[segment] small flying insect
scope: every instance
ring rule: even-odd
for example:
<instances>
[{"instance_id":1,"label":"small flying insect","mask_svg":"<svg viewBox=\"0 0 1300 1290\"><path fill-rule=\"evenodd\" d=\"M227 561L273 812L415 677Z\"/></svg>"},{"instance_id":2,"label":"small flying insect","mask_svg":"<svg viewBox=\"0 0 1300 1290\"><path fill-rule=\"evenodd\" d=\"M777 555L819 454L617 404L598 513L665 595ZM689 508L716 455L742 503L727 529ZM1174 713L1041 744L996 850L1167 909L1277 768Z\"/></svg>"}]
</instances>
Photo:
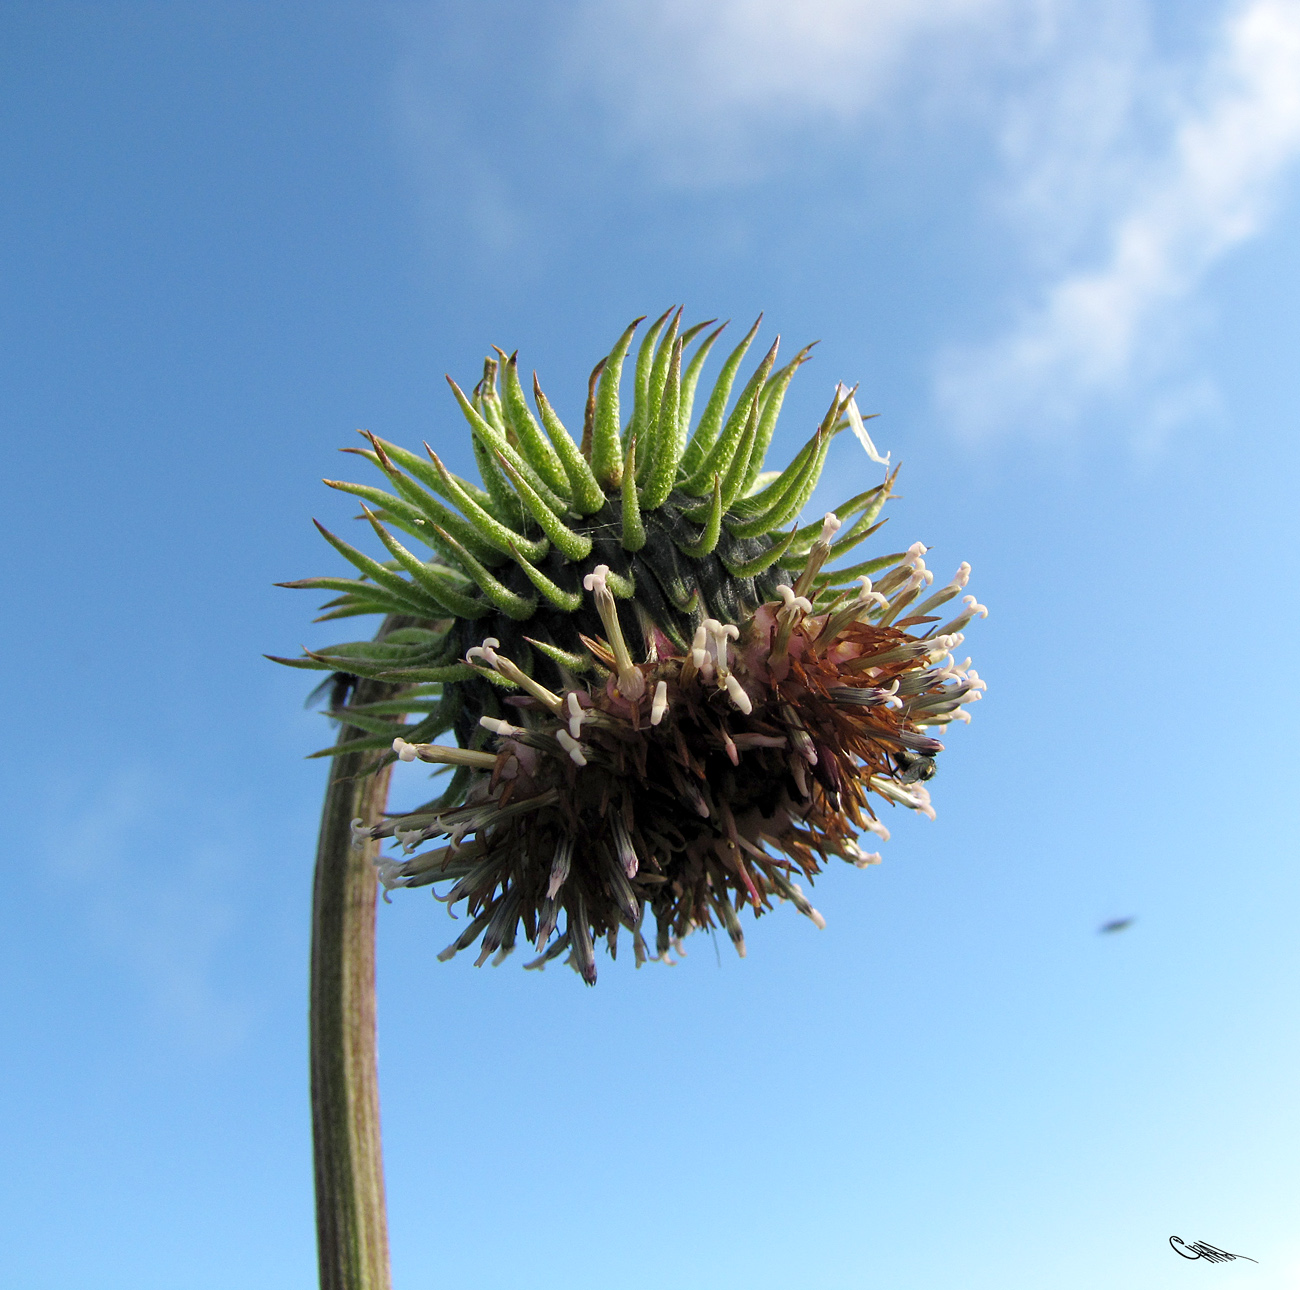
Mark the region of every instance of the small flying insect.
<instances>
[{"instance_id":1,"label":"small flying insect","mask_svg":"<svg viewBox=\"0 0 1300 1290\"><path fill-rule=\"evenodd\" d=\"M352 674L344 672L333 672L313 689L304 702L304 707L312 708L328 695L329 699L327 710L332 712L346 706L360 678Z\"/></svg>"},{"instance_id":2,"label":"small flying insect","mask_svg":"<svg viewBox=\"0 0 1300 1290\"><path fill-rule=\"evenodd\" d=\"M1111 934L1121 932L1133 924L1135 920L1134 915L1110 920L1104 923L1097 929L1100 934Z\"/></svg>"},{"instance_id":3,"label":"small flying insect","mask_svg":"<svg viewBox=\"0 0 1300 1290\"><path fill-rule=\"evenodd\" d=\"M932 779L936 772L936 763L933 757L904 750L894 753L894 760L900 771L899 782L905 785Z\"/></svg>"}]
</instances>

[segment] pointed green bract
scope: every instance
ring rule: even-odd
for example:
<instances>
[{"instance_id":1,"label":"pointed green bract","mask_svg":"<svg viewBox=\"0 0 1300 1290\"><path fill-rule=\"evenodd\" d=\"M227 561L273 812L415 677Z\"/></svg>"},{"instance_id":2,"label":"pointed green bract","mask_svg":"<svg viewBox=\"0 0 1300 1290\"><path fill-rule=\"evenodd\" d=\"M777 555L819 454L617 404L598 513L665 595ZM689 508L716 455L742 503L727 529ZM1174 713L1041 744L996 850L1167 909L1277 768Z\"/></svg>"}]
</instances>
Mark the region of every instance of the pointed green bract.
<instances>
[{"instance_id":1,"label":"pointed green bract","mask_svg":"<svg viewBox=\"0 0 1300 1290\"><path fill-rule=\"evenodd\" d=\"M685 492L701 496L707 489L713 473L725 474L741 444L751 413L751 403L756 402L775 360L780 341L779 335L742 391L721 435L705 457L699 468L681 486Z\"/></svg>"},{"instance_id":2,"label":"pointed green bract","mask_svg":"<svg viewBox=\"0 0 1300 1290\"><path fill-rule=\"evenodd\" d=\"M680 373L682 344L680 340L674 342L665 379L664 391L660 403L651 449L647 454L646 483L640 500L646 510L656 510L666 501L676 481L678 466L685 444L679 433Z\"/></svg>"},{"instance_id":3,"label":"pointed green bract","mask_svg":"<svg viewBox=\"0 0 1300 1290\"><path fill-rule=\"evenodd\" d=\"M457 384L448 376L448 382L473 433L484 441L485 445L506 458L543 498L550 508L561 514L567 507L567 503L556 495L508 441L503 433L488 423L471 404Z\"/></svg>"},{"instance_id":4,"label":"pointed green bract","mask_svg":"<svg viewBox=\"0 0 1300 1290\"><path fill-rule=\"evenodd\" d=\"M505 434L506 426L496 381L498 368L496 362L489 357L485 359L483 378L473 391L473 400L476 410L501 434Z\"/></svg>"},{"instance_id":5,"label":"pointed green bract","mask_svg":"<svg viewBox=\"0 0 1300 1290\"><path fill-rule=\"evenodd\" d=\"M802 502L791 509L793 501L801 495L806 484L810 495L820 473L823 460L821 447L830 441L819 428L799 456L778 482L784 485L774 496L766 509L750 518L726 521L728 531L736 538L761 536L782 525L787 517L793 517L801 508Z\"/></svg>"},{"instance_id":6,"label":"pointed green bract","mask_svg":"<svg viewBox=\"0 0 1300 1290\"><path fill-rule=\"evenodd\" d=\"M769 513L769 530L782 527L797 517L809 500L819 481L832 440L830 434L824 434L819 448L811 460L803 477L792 490L782 505ZM735 531L735 537L741 535Z\"/></svg>"},{"instance_id":7,"label":"pointed green bract","mask_svg":"<svg viewBox=\"0 0 1300 1290\"><path fill-rule=\"evenodd\" d=\"M448 576L438 574L390 535L368 507L363 507L365 514L383 543L398 562L411 576L415 584L438 604L457 617L475 619L483 613L482 603L458 590Z\"/></svg>"},{"instance_id":8,"label":"pointed green bract","mask_svg":"<svg viewBox=\"0 0 1300 1290\"><path fill-rule=\"evenodd\" d=\"M332 577L321 577L278 583L273 585L295 589L307 589L345 592L346 612L340 611L334 614L326 615L316 621L355 615L354 611L361 605L370 606L360 612L391 613L422 616L426 611L407 597L396 595L363 580Z\"/></svg>"},{"instance_id":9,"label":"pointed green bract","mask_svg":"<svg viewBox=\"0 0 1300 1290\"><path fill-rule=\"evenodd\" d=\"M676 344L683 310L680 306L673 316L667 330L657 348L651 369L646 397L645 415L637 429L638 437L645 436L642 445L642 458L651 458L656 446L655 434L669 366Z\"/></svg>"},{"instance_id":10,"label":"pointed green bract","mask_svg":"<svg viewBox=\"0 0 1300 1290\"><path fill-rule=\"evenodd\" d=\"M432 682L451 684L471 678L477 674L474 668L464 663L455 663L440 667L420 668L394 668L380 673L376 679L418 684Z\"/></svg>"},{"instance_id":11,"label":"pointed green bract","mask_svg":"<svg viewBox=\"0 0 1300 1290\"><path fill-rule=\"evenodd\" d=\"M423 514L433 525L445 528L486 563L500 563L503 558L501 552L482 539L472 524L461 515L447 507L397 470L382 452L378 454L356 449L347 449L344 451L370 459L383 470L403 499Z\"/></svg>"},{"instance_id":12,"label":"pointed green bract","mask_svg":"<svg viewBox=\"0 0 1300 1290\"><path fill-rule=\"evenodd\" d=\"M684 443L688 438L696 388L705 361L714 344L728 324L724 322L702 341L693 355L682 377L679 412L679 435ZM690 340L697 331L697 327L691 327L683 337L684 344L689 344ZM701 323L700 328L709 325Z\"/></svg>"},{"instance_id":13,"label":"pointed green bract","mask_svg":"<svg viewBox=\"0 0 1300 1290\"><path fill-rule=\"evenodd\" d=\"M886 486L882 484L859 494L834 508L833 512L839 520L844 521L860 509L874 502ZM803 555L808 552L821 533L823 521L819 519L799 529L791 546L789 553L793 555Z\"/></svg>"},{"instance_id":14,"label":"pointed green bract","mask_svg":"<svg viewBox=\"0 0 1300 1290\"><path fill-rule=\"evenodd\" d=\"M503 353L503 407L507 426L516 436L529 462L557 495L569 500L570 487L569 478L555 449L536 422L527 406L518 375L517 354L512 354L507 358Z\"/></svg>"},{"instance_id":15,"label":"pointed green bract","mask_svg":"<svg viewBox=\"0 0 1300 1290\"><path fill-rule=\"evenodd\" d=\"M877 517L890 495L890 488L886 485L877 497L862 512L850 527L842 533L832 545L828 559L832 561L841 557L876 530L883 521L877 522Z\"/></svg>"},{"instance_id":16,"label":"pointed green bract","mask_svg":"<svg viewBox=\"0 0 1300 1290\"><path fill-rule=\"evenodd\" d=\"M570 672L579 675L592 671L592 660L589 654L580 654L562 649L551 644L526 636L524 638L528 644Z\"/></svg>"},{"instance_id":17,"label":"pointed green bract","mask_svg":"<svg viewBox=\"0 0 1300 1290\"><path fill-rule=\"evenodd\" d=\"M809 345L800 351L791 362L775 373L767 383L762 395L761 410L756 437L745 478L740 488L740 493L747 493L753 486L760 472L773 436L786 391L796 371L810 357L813 346Z\"/></svg>"},{"instance_id":18,"label":"pointed green bract","mask_svg":"<svg viewBox=\"0 0 1300 1290\"><path fill-rule=\"evenodd\" d=\"M515 621L525 621L533 615L537 604L536 597L529 599L511 591L467 551L462 548L458 553L467 571L479 586L490 603ZM459 544L447 534L442 535L455 549Z\"/></svg>"},{"instance_id":19,"label":"pointed green bract","mask_svg":"<svg viewBox=\"0 0 1300 1290\"><path fill-rule=\"evenodd\" d=\"M749 331L724 363L694 434L687 446L681 466L683 473L690 475L697 473L705 456L712 448L722 424L734 379L743 358L758 331L762 318L761 313Z\"/></svg>"},{"instance_id":20,"label":"pointed green bract","mask_svg":"<svg viewBox=\"0 0 1300 1290\"><path fill-rule=\"evenodd\" d=\"M574 531L546 506L542 499L510 465L501 457L501 465L511 477L525 505L549 538L569 561L583 560L589 555L593 544L591 537ZM541 558L530 554L521 543L514 543L511 550L522 551L532 559Z\"/></svg>"},{"instance_id":21,"label":"pointed green bract","mask_svg":"<svg viewBox=\"0 0 1300 1290\"><path fill-rule=\"evenodd\" d=\"M719 540L724 507L720 478L714 475L712 499L699 539L693 544L678 543L678 547L684 555L696 559L701 559L713 552Z\"/></svg>"},{"instance_id":22,"label":"pointed green bract","mask_svg":"<svg viewBox=\"0 0 1300 1290\"><path fill-rule=\"evenodd\" d=\"M534 400L545 428L568 475L574 506L580 515L590 515L601 509L605 503L605 495L589 464L546 398L534 372L533 383Z\"/></svg>"},{"instance_id":23,"label":"pointed green bract","mask_svg":"<svg viewBox=\"0 0 1300 1290\"><path fill-rule=\"evenodd\" d=\"M318 522L314 521L319 531L332 546L378 587L384 589L394 597L408 602L421 617L437 618L445 612L440 604L433 601L412 584L386 569L376 561L336 536Z\"/></svg>"},{"instance_id":24,"label":"pointed green bract","mask_svg":"<svg viewBox=\"0 0 1300 1290\"><path fill-rule=\"evenodd\" d=\"M376 487L326 479L322 481L330 488L361 498L383 512L383 518L437 551L438 540L432 532L428 517L415 506ZM444 559L448 559L448 550L438 552Z\"/></svg>"},{"instance_id":25,"label":"pointed green bract","mask_svg":"<svg viewBox=\"0 0 1300 1290\"><path fill-rule=\"evenodd\" d=\"M630 552L640 551L645 545L647 536L641 516L635 477L636 438L633 434L628 444L622 480L622 544L624 549Z\"/></svg>"},{"instance_id":26,"label":"pointed green bract","mask_svg":"<svg viewBox=\"0 0 1300 1290\"><path fill-rule=\"evenodd\" d=\"M907 552L898 552L867 560L846 568L831 570L824 570L813 578L814 583L821 586L833 586L843 584L864 576L869 576L896 565L906 557Z\"/></svg>"},{"instance_id":27,"label":"pointed green bract","mask_svg":"<svg viewBox=\"0 0 1300 1290\"><path fill-rule=\"evenodd\" d=\"M515 552L515 561L523 570L541 594L552 604L566 613L573 613L580 607L582 598L580 593L565 591L528 561L522 554Z\"/></svg>"},{"instance_id":28,"label":"pointed green bract","mask_svg":"<svg viewBox=\"0 0 1300 1290\"><path fill-rule=\"evenodd\" d=\"M722 501L724 509L729 508L741 491L747 474L751 458L757 450L760 400L755 396L751 403L750 412L733 457L722 483Z\"/></svg>"},{"instance_id":29,"label":"pointed green bract","mask_svg":"<svg viewBox=\"0 0 1300 1290\"><path fill-rule=\"evenodd\" d=\"M480 504L502 523L511 528L523 527L524 521L524 512L522 504L497 464L493 451L480 437L471 435L472 450L480 476L486 486L487 497ZM426 441L424 445L427 453L432 457L432 450Z\"/></svg>"},{"instance_id":30,"label":"pointed green bract","mask_svg":"<svg viewBox=\"0 0 1300 1290\"><path fill-rule=\"evenodd\" d=\"M643 442L647 434L651 376L656 351L655 344L664 324L675 309L671 307L650 326L639 347L635 367L633 412L628 424L621 433L623 447L634 436Z\"/></svg>"},{"instance_id":31,"label":"pointed green bract","mask_svg":"<svg viewBox=\"0 0 1300 1290\"><path fill-rule=\"evenodd\" d=\"M548 543L542 539L532 540L502 524L476 503L456 485L452 477L436 454L430 452L432 461L449 491L453 494L462 513L472 525L482 540L498 550L508 554L516 546L532 559L540 559L548 550ZM498 454L499 461L505 462L503 455Z\"/></svg>"},{"instance_id":32,"label":"pointed green bract","mask_svg":"<svg viewBox=\"0 0 1300 1290\"><path fill-rule=\"evenodd\" d=\"M793 537L793 530L777 541L765 552L746 562L734 564L723 558L723 563L732 577L743 578L755 577L777 563L784 553Z\"/></svg>"},{"instance_id":33,"label":"pointed green bract","mask_svg":"<svg viewBox=\"0 0 1300 1290\"><path fill-rule=\"evenodd\" d=\"M748 520L768 512L787 492L792 481L806 469L810 457L819 443L821 434L820 430L813 435L788 464L772 481L762 488L736 501L732 509L736 516Z\"/></svg>"},{"instance_id":34,"label":"pointed green bract","mask_svg":"<svg viewBox=\"0 0 1300 1290\"><path fill-rule=\"evenodd\" d=\"M589 456L592 471L604 489L618 488L621 478L623 454L620 421L619 388L623 364L635 330L643 318L639 318L628 326L601 367L592 410L591 437Z\"/></svg>"},{"instance_id":35,"label":"pointed green bract","mask_svg":"<svg viewBox=\"0 0 1300 1290\"><path fill-rule=\"evenodd\" d=\"M400 446L383 439L368 431L359 431L371 444L374 451L382 451L393 465L405 471L423 485L442 495L442 482L428 460ZM457 484L481 505L488 505L490 496L487 491L468 480L455 476Z\"/></svg>"}]
</instances>

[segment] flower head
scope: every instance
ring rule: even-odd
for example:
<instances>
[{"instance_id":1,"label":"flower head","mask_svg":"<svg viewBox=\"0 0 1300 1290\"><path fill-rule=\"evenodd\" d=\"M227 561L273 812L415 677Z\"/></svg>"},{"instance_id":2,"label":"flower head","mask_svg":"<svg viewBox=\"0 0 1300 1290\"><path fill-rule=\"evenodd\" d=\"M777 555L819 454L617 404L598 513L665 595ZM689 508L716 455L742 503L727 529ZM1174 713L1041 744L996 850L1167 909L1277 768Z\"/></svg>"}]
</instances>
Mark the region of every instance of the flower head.
<instances>
[{"instance_id":1,"label":"flower head","mask_svg":"<svg viewBox=\"0 0 1300 1290\"><path fill-rule=\"evenodd\" d=\"M897 473L812 524L789 527L810 498L834 435L850 427L877 461L852 392L841 384L816 432L780 475L760 473L787 384L809 351L775 371L775 344L727 411L734 376L758 324L728 360L692 432L692 400L703 357L722 329L710 333L683 367L683 349L703 328L680 330L681 311L657 321L638 354L632 415L621 422L618 381L636 323L594 373L581 445L571 439L534 380L535 419L523 396L514 357L489 363L471 397L452 385L474 437L483 486L453 477L430 450L426 459L371 436L363 454L384 472L395 491L334 482L366 500L365 517L392 558L386 565L325 533L363 577L295 583L340 591L326 617L385 611L389 629L380 641L346 644L284 662L391 681L391 700L335 708L330 715L372 734L349 745L457 767L444 796L357 836L395 839L401 857L381 861L386 889L450 883L439 900L465 907L470 922L443 956L479 943L479 963L508 954L522 935L537 947L536 968L562 954L589 984L596 979L595 942L630 935L637 962L667 958L692 929L721 925L743 955L741 914L788 902L822 926L796 878L811 882L831 856L865 869L881 859L858 844L863 833L889 838L876 810L896 804L933 817L927 786L944 745L934 736L980 697L985 683L951 657L971 619L987 612L971 595L949 624L930 612L965 589L969 565L933 595L923 545L836 569L829 567L874 532ZM412 554L391 530L399 530L432 547L432 560ZM430 742L451 730L460 747Z\"/></svg>"}]
</instances>

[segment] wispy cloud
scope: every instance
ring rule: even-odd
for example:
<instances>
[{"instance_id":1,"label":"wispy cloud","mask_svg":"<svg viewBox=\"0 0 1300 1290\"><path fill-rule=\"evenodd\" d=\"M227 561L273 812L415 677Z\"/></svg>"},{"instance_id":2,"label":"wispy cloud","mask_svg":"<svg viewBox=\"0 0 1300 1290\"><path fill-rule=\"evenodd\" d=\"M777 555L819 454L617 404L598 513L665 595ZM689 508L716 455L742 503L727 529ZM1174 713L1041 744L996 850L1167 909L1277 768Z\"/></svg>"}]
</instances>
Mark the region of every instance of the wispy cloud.
<instances>
[{"instance_id":1,"label":"wispy cloud","mask_svg":"<svg viewBox=\"0 0 1300 1290\"><path fill-rule=\"evenodd\" d=\"M1134 393L1145 406L1148 434L1206 407L1214 399L1203 378L1177 377L1186 313L1209 272L1229 250L1261 232L1274 208L1281 186L1300 155L1300 4L1295 0L1256 0L1233 9L1197 68L1171 68L1139 57L1133 46L1111 58L1093 82L1109 110L1099 119L1075 112L1074 139L1022 150L1013 169L1022 225L1042 261L1066 261L1046 274L1012 326L989 343L950 351L941 358L936 387L939 404L962 433L973 436L1031 427L1050 432L1072 424L1096 399ZM1078 67L1040 112L1062 114L1078 88ZM1141 131L1142 117L1164 117L1157 129ZM1079 250L1088 240L1101 245L1089 256Z\"/></svg>"},{"instance_id":2,"label":"wispy cloud","mask_svg":"<svg viewBox=\"0 0 1300 1290\"><path fill-rule=\"evenodd\" d=\"M596 85L614 106L615 135L621 143L648 158L662 180L686 187L706 187L756 179L770 170L785 143L806 135L810 125L850 125L894 91L919 52L931 70L955 61L960 39L997 30L1025 7L1016 0L772 0L626 0L590 0L575 10L568 45L571 71Z\"/></svg>"},{"instance_id":3,"label":"wispy cloud","mask_svg":"<svg viewBox=\"0 0 1300 1290\"><path fill-rule=\"evenodd\" d=\"M769 181L798 147L825 146L829 133L849 166L870 132L876 140L919 112L986 134L992 163L980 181L985 209L1009 252L991 339L945 346L935 362L935 401L943 418L967 437L1068 427L1100 399L1129 397L1147 435L1204 412L1216 402L1213 388L1186 361L1207 275L1225 255L1264 230L1300 151L1300 0L1203 0L1178 13L1177 54L1156 38L1155 6L1119 0L733 0L704 5L685 0L594 1L576 10L572 54L610 105L614 135L665 182L683 188Z\"/></svg>"}]
</instances>

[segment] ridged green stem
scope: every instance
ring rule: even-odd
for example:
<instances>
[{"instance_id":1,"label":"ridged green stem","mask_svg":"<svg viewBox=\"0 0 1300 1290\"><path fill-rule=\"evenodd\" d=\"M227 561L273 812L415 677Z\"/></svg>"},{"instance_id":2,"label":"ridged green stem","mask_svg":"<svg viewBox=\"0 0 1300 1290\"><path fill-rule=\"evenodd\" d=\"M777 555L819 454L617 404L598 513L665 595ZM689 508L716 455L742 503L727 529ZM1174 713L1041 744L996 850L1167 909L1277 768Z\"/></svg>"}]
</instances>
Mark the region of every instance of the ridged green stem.
<instances>
[{"instance_id":1,"label":"ridged green stem","mask_svg":"<svg viewBox=\"0 0 1300 1290\"><path fill-rule=\"evenodd\" d=\"M320 1290L389 1290L390 1279L376 1056L375 949L376 872L373 860L377 844L353 847L351 821L358 817L372 825L382 818L388 790L388 769L366 776L375 753L344 753L334 758L322 816L313 893L310 974L310 1072ZM390 698L396 688L365 679L356 686L355 702L366 703ZM350 742L365 737L362 731L346 725L341 741ZM394 617L387 620L379 634L412 621Z\"/></svg>"}]
</instances>

